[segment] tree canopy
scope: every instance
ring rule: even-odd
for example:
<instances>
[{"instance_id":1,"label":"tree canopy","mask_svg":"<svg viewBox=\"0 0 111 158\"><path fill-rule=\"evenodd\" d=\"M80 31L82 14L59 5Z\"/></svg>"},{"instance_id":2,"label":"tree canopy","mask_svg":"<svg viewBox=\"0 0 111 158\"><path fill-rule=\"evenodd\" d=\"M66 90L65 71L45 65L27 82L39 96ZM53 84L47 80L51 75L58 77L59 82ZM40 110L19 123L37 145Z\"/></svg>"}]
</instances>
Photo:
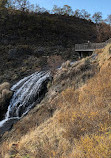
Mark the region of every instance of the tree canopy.
<instances>
[{"instance_id":1,"label":"tree canopy","mask_svg":"<svg viewBox=\"0 0 111 158\"><path fill-rule=\"evenodd\" d=\"M100 23L102 20L102 12L97 12L93 14L92 18L96 24Z\"/></svg>"}]
</instances>

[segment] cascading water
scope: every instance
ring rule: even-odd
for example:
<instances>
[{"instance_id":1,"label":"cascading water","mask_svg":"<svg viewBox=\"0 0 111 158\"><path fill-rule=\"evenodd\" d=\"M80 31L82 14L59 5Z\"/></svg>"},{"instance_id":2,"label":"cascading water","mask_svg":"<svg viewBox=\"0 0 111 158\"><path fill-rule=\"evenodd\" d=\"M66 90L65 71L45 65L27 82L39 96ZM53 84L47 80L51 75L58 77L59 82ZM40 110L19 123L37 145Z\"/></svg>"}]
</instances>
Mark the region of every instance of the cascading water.
<instances>
[{"instance_id":1,"label":"cascading water","mask_svg":"<svg viewBox=\"0 0 111 158\"><path fill-rule=\"evenodd\" d=\"M8 130L10 127L7 126L11 126L14 122L18 120L28 113L31 108L34 107L35 104L39 103L44 96L47 90L47 84L51 77L50 72L45 72L41 71L43 72L37 72L21 80L13 86L12 86L11 90L15 92L14 93L9 105L6 115L5 119L0 122L0 133L4 133L2 132Z\"/></svg>"}]
</instances>

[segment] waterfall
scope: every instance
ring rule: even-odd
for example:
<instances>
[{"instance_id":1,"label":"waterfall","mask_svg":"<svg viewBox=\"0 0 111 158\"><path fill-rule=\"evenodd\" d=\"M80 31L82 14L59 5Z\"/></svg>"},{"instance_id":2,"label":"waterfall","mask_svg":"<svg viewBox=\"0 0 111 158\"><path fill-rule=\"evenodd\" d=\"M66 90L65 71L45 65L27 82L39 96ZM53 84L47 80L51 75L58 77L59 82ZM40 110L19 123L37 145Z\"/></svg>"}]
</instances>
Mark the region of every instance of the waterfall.
<instances>
[{"instance_id":1,"label":"waterfall","mask_svg":"<svg viewBox=\"0 0 111 158\"><path fill-rule=\"evenodd\" d=\"M0 132L1 130L5 124L9 124L10 120L13 121L17 120L21 118L28 113L30 109L31 109L36 105L34 104L40 103L40 102L44 96L47 90L47 84L51 77L50 72L46 72L42 71L40 72L36 72L33 74L20 80L19 82L14 85L13 85L11 89L14 93L10 102L6 115L4 120L0 121Z\"/></svg>"}]
</instances>

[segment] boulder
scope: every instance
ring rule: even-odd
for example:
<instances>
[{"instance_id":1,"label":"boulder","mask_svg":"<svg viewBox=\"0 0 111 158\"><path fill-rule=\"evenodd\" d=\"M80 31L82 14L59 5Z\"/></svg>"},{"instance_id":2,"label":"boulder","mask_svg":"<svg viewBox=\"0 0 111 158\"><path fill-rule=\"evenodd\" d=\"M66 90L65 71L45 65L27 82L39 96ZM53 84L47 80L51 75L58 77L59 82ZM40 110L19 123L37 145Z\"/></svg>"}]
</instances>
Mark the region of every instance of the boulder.
<instances>
[{"instance_id":1,"label":"boulder","mask_svg":"<svg viewBox=\"0 0 111 158\"><path fill-rule=\"evenodd\" d=\"M7 82L5 82L1 84L0 87L0 120L4 119L5 115L7 111L10 100L12 95L12 91L10 91L10 84Z\"/></svg>"}]
</instances>

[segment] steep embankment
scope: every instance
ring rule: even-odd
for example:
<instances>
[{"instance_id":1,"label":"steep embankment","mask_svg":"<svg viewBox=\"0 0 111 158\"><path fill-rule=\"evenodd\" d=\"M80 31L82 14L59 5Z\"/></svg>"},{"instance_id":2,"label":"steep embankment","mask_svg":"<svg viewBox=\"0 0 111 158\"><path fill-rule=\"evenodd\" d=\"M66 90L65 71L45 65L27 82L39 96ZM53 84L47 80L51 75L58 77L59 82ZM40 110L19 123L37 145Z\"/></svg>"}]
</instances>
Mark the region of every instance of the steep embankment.
<instances>
[{"instance_id":1,"label":"steep embankment","mask_svg":"<svg viewBox=\"0 0 111 158\"><path fill-rule=\"evenodd\" d=\"M71 65L67 62L63 64L61 69L55 72L53 83L49 83L49 91L44 99L41 104L33 109L29 114L20 121L16 123L11 131L6 133L1 139L1 143L0 147L1 153L1 157L10 157L12 154L15 158L19 157L46 158L51 157L56 158L54 157L61 158L59 157L72 158L82 158L86 157L88 158L92 157L97 158L109 158L111 155L111 141L110 143L111 135L111 74L111 45L109 45L104 49L98 51L90 57L77 62Z\"/></svg>"}]
</instances>

